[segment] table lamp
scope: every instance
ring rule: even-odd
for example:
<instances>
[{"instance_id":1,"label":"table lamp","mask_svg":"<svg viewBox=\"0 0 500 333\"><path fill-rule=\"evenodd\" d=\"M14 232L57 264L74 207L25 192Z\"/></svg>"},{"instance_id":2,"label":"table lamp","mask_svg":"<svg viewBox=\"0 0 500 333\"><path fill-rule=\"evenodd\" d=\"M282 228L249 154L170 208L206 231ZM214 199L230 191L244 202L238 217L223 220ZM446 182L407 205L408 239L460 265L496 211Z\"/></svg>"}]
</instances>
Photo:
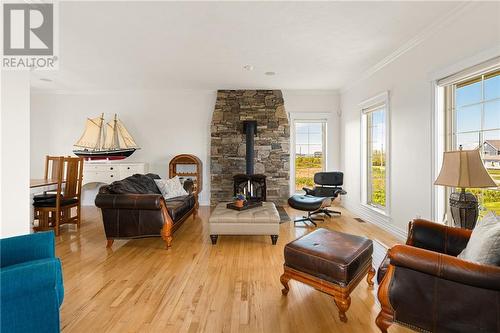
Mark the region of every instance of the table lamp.
<instances>
[{"instance_id":1,"label":"table lamp","mask_svg":"<svg viewBox=\"0 0 500 333\"><path fill-rule=\"evenodd\" d=\"M444 152L442 167L438 176L434 183L436 185L447 186L457 188L461 188L461 192L453 192L450 196L449 202L452 216L455 226L470 229L474 229L479 213L477 197L473 193L464 191L467 188L479 188L496 187L497 185L488 173L484 166L479 153L479 149L471 150L463 150L460 145L460 150L456 151Z\"/></svg>"}]
</instances>

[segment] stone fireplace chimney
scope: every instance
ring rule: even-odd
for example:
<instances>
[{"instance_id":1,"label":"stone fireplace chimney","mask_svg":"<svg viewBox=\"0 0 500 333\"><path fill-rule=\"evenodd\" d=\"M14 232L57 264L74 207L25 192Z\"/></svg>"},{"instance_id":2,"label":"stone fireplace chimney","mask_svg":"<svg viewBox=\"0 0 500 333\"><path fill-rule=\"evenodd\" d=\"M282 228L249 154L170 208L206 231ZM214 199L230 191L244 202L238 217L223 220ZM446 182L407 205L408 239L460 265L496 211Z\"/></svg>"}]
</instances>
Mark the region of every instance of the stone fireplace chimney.
<instances>
[{"instance_id":1,"label":"stone fireplace chimney","mask_svg":"<svg viewBox=\"0 0 500 333\"><path fill-rule=\"evenodd\" d=\"M248 184L248 179L252 178L254 191L253 196L284 205L289 196L290 133L288 120L281 91L277 90L218 90L217 98L211 126L211 154L210 158L211 190L211 204L216 204L223 201L231 201L235 192L244 190L243 185Z\"/></svg>"}]
</instances>

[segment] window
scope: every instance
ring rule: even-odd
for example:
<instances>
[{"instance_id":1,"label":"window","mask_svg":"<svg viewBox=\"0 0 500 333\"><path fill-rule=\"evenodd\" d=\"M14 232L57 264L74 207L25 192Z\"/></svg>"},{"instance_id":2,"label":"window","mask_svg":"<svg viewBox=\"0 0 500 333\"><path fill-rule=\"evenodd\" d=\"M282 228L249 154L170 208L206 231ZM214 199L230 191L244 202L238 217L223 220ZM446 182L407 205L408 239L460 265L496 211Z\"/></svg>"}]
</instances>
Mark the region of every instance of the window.
<instances>
[{"instance_id":1,"label":"window","mask_svg":"<svg viewBox=\"0 0 500 333\"><path fill-rule=\"evenodd\" d=\"M315 173L325 170L326 152L325 138L326 134L326 121L294 121L295 139L295 191L302 191L302 187L312 187L314 184L313 178Z\"/></svg>"},{"instance_id":2,"label":"window","mask_svg":"<svg viewBox=\"0 0 500 333\"><path fill-rule=\"evenodd\" d=\"M363 165L362 170L362 193L363 203L388 215L388 195L389 191L388 180L388 147L389 143L388 132L389 119L388 108L388 91L368 100L361 104L362 112L362 141L363 145L362 154Z\"/></svg>"},{"instance_id":3,"label":"window","mask_svg":"<svg viewBox=\"0 0 500 333\"><path fill-rule=\"evenodd\" d=\"M446 145L448 149L455 150L461 146L465 149L474 149L479 148L486 168L489 173L496 182L500 185L500 70L496 69L476 76L463 81L455 83L445 89L447 96L446 100L451 104L448 108L448 123L451 128L449 139ZM468 189L477 195L480 206L480 214L484 215L487 211L493 211L500 215L500 187L488 189Z\"/></svg>"},{"instance_id":4,"label":"window","mask_svg":"<svg viewBox=\"0 0 500 333\"><path fill-rule=\"evenodd\" d=\"M367 178L367 203L383 209L386 205L385 166L386 168L385 139L385 106L382 106L377 109L367 114L367 173L368 171Z\"/></svg>"}]
</instances>

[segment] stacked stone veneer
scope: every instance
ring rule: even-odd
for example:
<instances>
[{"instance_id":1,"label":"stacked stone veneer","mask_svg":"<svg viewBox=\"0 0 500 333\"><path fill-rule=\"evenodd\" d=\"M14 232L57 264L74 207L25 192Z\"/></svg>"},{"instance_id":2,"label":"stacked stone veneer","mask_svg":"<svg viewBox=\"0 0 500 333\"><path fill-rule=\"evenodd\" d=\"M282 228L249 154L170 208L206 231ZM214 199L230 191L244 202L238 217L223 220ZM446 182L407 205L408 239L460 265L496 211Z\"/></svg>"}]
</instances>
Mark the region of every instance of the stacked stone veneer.
<instances>
[{"instance_id":1,"label":"stacked stone veneer","mask_svg":"<svg viewBox=\"0 0 500 333\"><path fill-rule=\"evenodd\" d=\"M278 90L218 90L211 126L211 205L224 201L231 201L233 194L233 174L244 174L246 170L245 153L245 137L242 122L246 120L257 120L257 134L255 138L255 174L263 174L267 176L267 200L280 204L285 203L289 196L290 146L290 131L288 117L284 107L282 92Z\"/></svg>"}]
</instances>

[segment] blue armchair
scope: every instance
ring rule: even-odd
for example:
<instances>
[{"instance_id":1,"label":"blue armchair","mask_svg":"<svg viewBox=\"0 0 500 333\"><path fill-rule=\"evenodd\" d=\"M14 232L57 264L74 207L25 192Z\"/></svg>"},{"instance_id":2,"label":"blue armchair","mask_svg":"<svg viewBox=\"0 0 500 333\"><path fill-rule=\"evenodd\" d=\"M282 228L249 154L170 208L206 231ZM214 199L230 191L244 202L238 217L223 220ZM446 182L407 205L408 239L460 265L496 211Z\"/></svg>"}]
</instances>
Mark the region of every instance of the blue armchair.
<instances>
[{"instance_id":1,"label":"blue armchair","mask_svg":"<svg viewBox=\"0 0 500 333\"><path fill-rule=\"evenodd\" d=\"M60 332L59 309L63 301L64 294L61 261L55 257L55 243L53 231L0 239L0 331L12 333L21 332Z\"/></svg>"}]
</instances>

